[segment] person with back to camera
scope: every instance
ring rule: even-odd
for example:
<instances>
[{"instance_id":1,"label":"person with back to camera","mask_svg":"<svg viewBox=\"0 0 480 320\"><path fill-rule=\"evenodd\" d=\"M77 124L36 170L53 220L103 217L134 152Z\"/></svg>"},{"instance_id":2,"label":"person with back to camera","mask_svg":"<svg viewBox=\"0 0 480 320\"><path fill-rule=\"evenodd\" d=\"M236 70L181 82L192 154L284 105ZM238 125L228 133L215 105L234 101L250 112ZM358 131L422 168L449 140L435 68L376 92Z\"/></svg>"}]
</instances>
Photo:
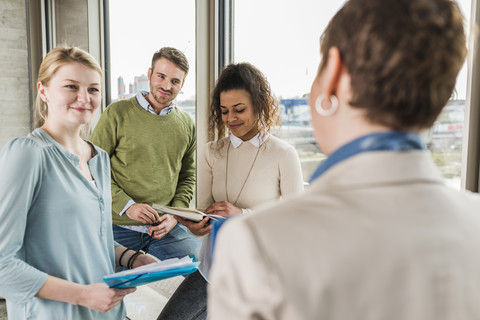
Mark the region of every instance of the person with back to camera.
<instances>
[{"instance_id":1,"label":"person with back to camera","mask_svg":"<svg viewBox=\"0 0 480 320\"><path fill-rule=\"evenodd\" d=\"M114 271L115 262L125 265L130 260L134 267L154 262L153 258L146 255L135 255L130 251L121 257L126 248L114 242L111 227L111 216L110 169L108 155L102 150L81 137L81 131L86 128L94 113L101 103L102 71L97 62L86 51L73 47L59 47L50 51L42 61L38 75L36 111L37 122L36 129L26 137L15 139L6 144L0 154L0 199L0 235L0 296L6 297L8 318L15 320L27 319L64 320L109 319L116 320L125 318L125 309L121 299L136 289L112 289L102 282L102 277Z\"/></svg>"},{"instance_id":2,"label":"person with back to camera","mask_svg":"<svg viewBox=\"0 0 480 320\"><path fill-rule=\"evenodd\" d=\"M208 296L209 320L226 319L270 319L445 320L480 319L480 214L480 196L452 189L446 186L428 151L424 148L418 132L431 126L449 99L455 86L456 77L463 64L466 53L462 16L456 2L449 0L349 0L329 23L321 40L322 60L309 97L315 137L321 150L329 156L313 174L311 187L300 196L258 211L256 215L239 217L225 223L218 234Z\"/></svg>"},{"instance_id":3,"label":"person with back to camera","mask_svg":"<svg viewBox=\"0 0 480 320\"><path fill-rule=\"evenodd\" d=\"M303 191L303 180L299 160L295 150L292 146L270 134L270 130L276 123L278 115L278 107L265 77L259 70L249 63L229 64L221 73L212 94L212 100L210 108L209 131L211 141L203 149L202 154L198 161L198 207L208 214L214 214L226 217L241 214L249 215L252 207ZM201 250L199 271L186 277L162 311L158 320L175 319L204 319L207 314L206 306L207 286L211 257L211 246L209 218L205 218L198 223L175 217L193 233L200 236L205 235ZM231 133L225 138L225 129Z\"/></svg>"},{"instance_id":4,"label":"person with back to camera","mask_svg":"<svg viewBox=\"0 0 480 320\"><path fill-rule=\"evenodd\" d=\"M148 71L150 92L142 91L130 99L117 101L108 106L100 118L91 136L91 141L106 151L110 155L112 175L112 209L114 237L116 241L127 247L137 250L143 249L161 260L192 255L198 258L201 241L192 235L169 214L160 215L150 206L157 204L188 208L195 188L195 159L196 139L195 124L190 115L177 107L175 100L183 85L189 70L188 60L181 51L170 47L163 47L153 55L151 65Z\"/></svg>"}]
</instances>

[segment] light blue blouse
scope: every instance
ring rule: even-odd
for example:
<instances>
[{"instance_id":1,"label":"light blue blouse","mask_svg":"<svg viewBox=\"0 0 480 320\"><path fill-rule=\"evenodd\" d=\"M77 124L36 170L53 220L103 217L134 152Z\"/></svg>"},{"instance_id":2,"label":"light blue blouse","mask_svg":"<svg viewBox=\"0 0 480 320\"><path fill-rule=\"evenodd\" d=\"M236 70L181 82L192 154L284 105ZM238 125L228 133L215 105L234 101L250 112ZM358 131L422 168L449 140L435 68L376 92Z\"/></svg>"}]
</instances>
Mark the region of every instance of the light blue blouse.
<instances>
[{"instance_id":1,"label":"light blue blouse","mask_svg":"<svg viewBox=\"0 0 480 320\"><path fill-rule=\"evenodd\" d=\"M68 152L42 129L36 129L26 137L15 139L6 144L0 154L0 295L7 299L8 319L82 319L122 319L126 316L123 303L105 314L83 307L34 297L49 275L82 284L89 284L101 282L104 275L114 272L114 248L117 244L113 240L111 213L110 169L109 158L106 152L96 147L97 154L89 162L89 167L96 184L93 184L82 175L78 166L79 158Z\"/></svg>"}]
</instances>

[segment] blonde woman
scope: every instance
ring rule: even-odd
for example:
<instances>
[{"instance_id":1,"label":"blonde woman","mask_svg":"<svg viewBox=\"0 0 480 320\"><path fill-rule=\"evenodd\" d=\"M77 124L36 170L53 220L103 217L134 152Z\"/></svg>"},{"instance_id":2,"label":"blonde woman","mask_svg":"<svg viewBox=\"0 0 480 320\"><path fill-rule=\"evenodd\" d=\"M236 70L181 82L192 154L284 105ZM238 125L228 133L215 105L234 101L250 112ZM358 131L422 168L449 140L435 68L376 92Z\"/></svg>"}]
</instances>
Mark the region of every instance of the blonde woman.
<instances>
[{"instance_id":1,"label":"blonde woman","mask_svg":"<svg viewBox=\"0 0 480 320\"><path fill-rule=\"evenodd\" d=\"M28 319L123 319L126 313L121 299L136 289L110 289L102 280L103 276L114 272L115 263L136 267L154 261L151 257L137 254L113 242L110 210L111 206L109 158L106 153L81 137L82 128L88 124L101 102L102 71L96 61L87 53L75 47L60 47L52 50L45 57L40 67L37 85L38 92L37 103L38 127L26 137L15 139L6 144L0 154L0 175L2 179L0 186L0 235L0 295L7 299L8 318L17 320Z\"/></svg>"}]
</instances>

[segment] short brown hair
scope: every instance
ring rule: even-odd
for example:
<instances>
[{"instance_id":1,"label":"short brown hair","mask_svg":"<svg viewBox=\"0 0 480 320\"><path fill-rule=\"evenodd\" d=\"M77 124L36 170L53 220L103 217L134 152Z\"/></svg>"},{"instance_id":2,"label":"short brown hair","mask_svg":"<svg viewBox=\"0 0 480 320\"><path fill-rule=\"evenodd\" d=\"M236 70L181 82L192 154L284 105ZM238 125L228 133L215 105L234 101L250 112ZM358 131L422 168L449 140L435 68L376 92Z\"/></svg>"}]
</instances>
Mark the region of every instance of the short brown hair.
<instances>
[{"instance_id":1,"label":"short brown hair","mask_svg":"<svg viewBox=\"0 0 480 320\"><path fill-rule=\"evenodd\" d=\"M185 78L189 71L189 64L187 59L184 53L175 48L171 47L164 47L153 54L151 68L153 72L155 64L159 59L164 58L173 63L179 68L185 72Z\"/></svg>"},{"instance_id":2,"label":"short brown hair","mask_svg":"<svg viewBox=\"0 0 480 320\"><path fill-rule=\"evenodd\" d=\"M456 2L449 0L398 0L385 2L385 0L349 0L344 6L331 20L322 37L321 46L322 61L321 68L325 67L329 48L334 47L339 49L342 59L351 77L352 96L351 105L365 110L367 118L373 123L385 125L398 130L429 128L433 123L450 97L455 87L456 77L464 62L466 50L462 16Z\"/></svg>"},{"instance_id":3,"label":"short brown hair","mask_svg":"<svg viewBox=\"0 0 480 320\"><path fill-rule=\"evenodd\" d=\"M258 118L259 129L265 133L270 132L272 126L278 123L278 103L273 95L269 84L265 76L256 67L249 63L239 63L226 66L221 73L212 94L209 122L209 136L210 140L221 139L225 136L225 124L223 123L220 105L220 94L225 91L242 89L249 93L254 111Z\"/></svg>"}]
</instances>

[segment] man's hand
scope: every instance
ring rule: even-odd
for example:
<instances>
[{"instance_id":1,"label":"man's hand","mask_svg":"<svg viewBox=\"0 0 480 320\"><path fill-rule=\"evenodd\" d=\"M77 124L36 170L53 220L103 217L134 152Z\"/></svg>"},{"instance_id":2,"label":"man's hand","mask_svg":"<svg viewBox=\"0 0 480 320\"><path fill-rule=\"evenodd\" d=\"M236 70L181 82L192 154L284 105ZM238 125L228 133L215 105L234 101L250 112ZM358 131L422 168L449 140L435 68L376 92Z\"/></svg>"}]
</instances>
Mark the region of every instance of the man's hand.
<instances>
[{"instance_id":1,"label":"man's hand","mask_svg":"<svg viewBox=\"0 0 480 320\"><path fill-rule=\"evenodd\" d=\"M138 221L144 224L151 224L159 222L160 217L156 210L147 204L135 203L127 209L125 213L130 219Z\"/></svg>"},{"instance_id":2,"label":"man's hand","mask_svg":"<svg viewBox=\"0 0 480 320\"><path fill-rule=\"evenodd\" d=\"M187 219L184 219L178 216L173 217L183 225L187 227L190 231L193 234L197 236L202 236L211 232L211 226L208 222L210 221L210 217L206 217L199 222L195 222Z\"/></svg>"},{"instance_id":3,"label":"man's hand","mask_svg":"<svg viewBox=\"0 0 480 320\"><path fill-rule=\"evenodd\" d=\"M158 221L160 224L153 226L151 226L148 233L151 237L153 231L153 238L158 239L160 239L170 232L175 226L177 224L177 220L174 219L172 215L166 214L165 214L160 217L159 217Z\"/></svg>"}]
</instances>

